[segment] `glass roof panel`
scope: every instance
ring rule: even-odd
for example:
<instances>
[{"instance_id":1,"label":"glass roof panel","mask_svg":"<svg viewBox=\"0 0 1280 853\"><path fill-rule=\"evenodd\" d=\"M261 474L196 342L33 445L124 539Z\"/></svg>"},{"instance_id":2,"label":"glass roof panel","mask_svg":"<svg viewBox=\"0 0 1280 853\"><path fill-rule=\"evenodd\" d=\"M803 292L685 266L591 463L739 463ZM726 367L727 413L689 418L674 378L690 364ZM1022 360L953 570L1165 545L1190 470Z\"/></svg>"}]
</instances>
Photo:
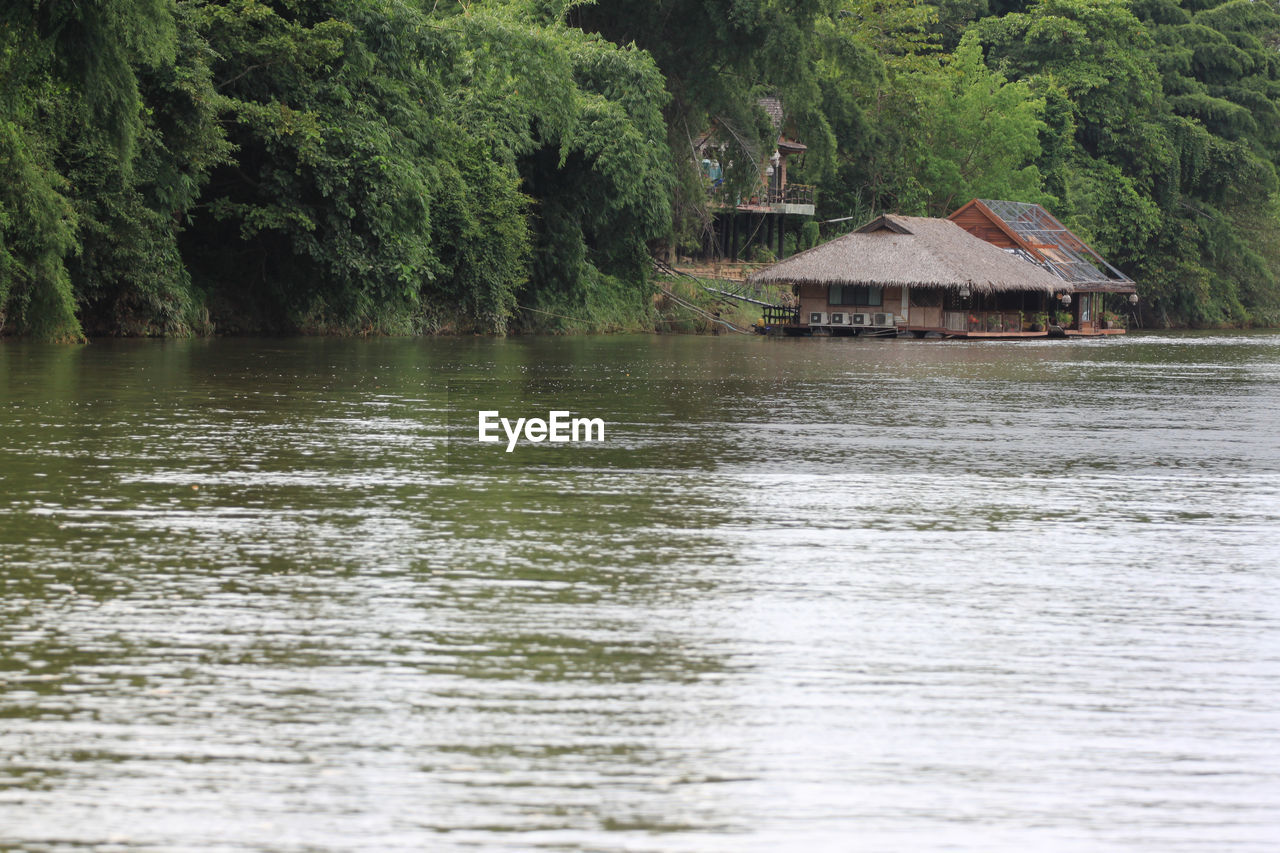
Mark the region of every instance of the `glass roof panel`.
<instances>
[{"instance_id":1,"label":"glass roof panel","mask_svg":"<svg viewBox=\"0 0 1280 853\"><path fill-rule=\"evenodd\" d=\"M980 203L984 205L1021 239L1036 248L1044 247L1040 254L1044 259L1044 265L1066 282L1079 285L1110 283L1133 283L1130 278L1108 263L1040 205L1021 202L981 199Z\"/></svg>"}]
</instances>

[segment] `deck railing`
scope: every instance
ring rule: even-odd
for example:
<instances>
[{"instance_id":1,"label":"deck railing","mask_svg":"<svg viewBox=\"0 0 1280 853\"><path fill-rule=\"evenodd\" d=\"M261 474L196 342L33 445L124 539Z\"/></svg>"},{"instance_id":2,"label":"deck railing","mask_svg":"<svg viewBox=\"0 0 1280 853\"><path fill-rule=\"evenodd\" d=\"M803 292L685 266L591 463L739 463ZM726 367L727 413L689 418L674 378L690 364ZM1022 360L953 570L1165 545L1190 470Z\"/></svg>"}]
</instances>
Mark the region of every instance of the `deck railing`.
<instances>
[{"instance_id":1,"label":"deck railing","mask_svg":"<svg viewBox=\"0 0 1280 853\"><path fill-rule=\"evenodd\" d=\"M727 187L713 187L709 193L714 204L726 205L732 200L737 206L752 205L814 205L815 186L799 184L788 184L780 189L761 187L758 193L730 198Z\"/></svg>"},{"instance_id":2,"label":"deck railing","mask_svg":"<svg viewBox=\"0 0 1280 853\"><path fill-rule=\"evenodd\" d=\"M795 184L787 184L779 190L770 188L766 193L765 199L768 204L783 204L814 205L814 189L813 185Z\"/></svg>"},{"instance_id":3,"label":"deck railing","mask_svg":"<svg viewBox=\"0 0 1280 853\"><path fill-rule=\"evenodd\" d=\"M945 327L948 331L978 333L1006 333L1023 331L1024 316L1023 312L995 311L947 311L945 315Z\"/></svg>"},{"instance_id":4,"label":"deck railing","mask_svg":"<svg viewBox=\"0 0 1280 853\"><path fill-rule=\"evenodd\" d=\"M794 325L800 323L800 309L783 306L766 306L763 310L763 320L766 325Z\"/></svg>"}]
</instances>

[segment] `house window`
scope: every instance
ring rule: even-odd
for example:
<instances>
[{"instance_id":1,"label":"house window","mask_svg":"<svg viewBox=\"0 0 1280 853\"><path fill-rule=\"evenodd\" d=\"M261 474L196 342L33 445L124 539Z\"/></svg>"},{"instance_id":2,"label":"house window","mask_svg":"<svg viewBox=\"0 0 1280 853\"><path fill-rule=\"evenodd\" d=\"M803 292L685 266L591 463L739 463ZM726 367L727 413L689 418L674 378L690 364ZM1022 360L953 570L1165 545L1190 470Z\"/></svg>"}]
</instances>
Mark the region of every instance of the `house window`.
<instances>
[{"instance_id":1,"label":"house window","mask_svg":"<svg viewBox=\"0 0 1280 853\"><path fill-rule=\"evenodd\" d=\"M831 285L829 289L829 304L834 305L877 307L882 305L883 299L883 290L879 286Z\"/></svg>"},{"instance_id":2,"label":"house window","mask_svg":"<svg viewBox=\"0 0 1280 853\"><path fill-rule=\"evenodd\" d=\"M1080 303L1080 322L1085 323L1090 322L1091 314L1091 305L1094 297L1093 294L1085 294Z\"/></svg>"}]
</instances>

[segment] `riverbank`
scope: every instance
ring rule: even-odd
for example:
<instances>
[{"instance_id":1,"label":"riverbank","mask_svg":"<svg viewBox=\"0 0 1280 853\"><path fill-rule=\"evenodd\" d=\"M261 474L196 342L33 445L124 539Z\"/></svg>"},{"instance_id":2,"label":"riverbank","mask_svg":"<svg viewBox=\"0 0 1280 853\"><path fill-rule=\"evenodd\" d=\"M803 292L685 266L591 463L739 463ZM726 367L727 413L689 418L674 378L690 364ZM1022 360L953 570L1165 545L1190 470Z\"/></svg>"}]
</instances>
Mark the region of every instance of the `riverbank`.
<instances>
[{"instance_id":1,"label":"riverbank","mask_svg":"<svg viewBox=\"0 0 1280 853\"><path fill-rule=\"evenodd\" d=\"M615 280L578 303L544 299L537 306L517 303L504 336L564 336L634 334L731 334L751 331L762 317L762 306L734 299L716 291L739 291L759 301L784 305L792 298L788 288L772 286L750 291L743 289L742 280L759 264L704 265L682 267L676 274L652 277L648 296ZM347 325L325 321L321 315L291 323L274 320L259 312L235 309L223 304L193 312L189 321L165 329L142 323L123 322L89 327L85 339L64 339L64 343L91 340L140 338L301 337L363 338L495 336L472 321L437 311L379 316ZM1130 325L1129 331L1241 331L1280 328L1280 324L1227 324L1188 326L1166 325L1168 318L1138 309L1139 326ZM0 341L33 339L7 328L0 331Z\"/></svg>"},{"instance_id":2,"label":"riverbank","mask_svg":"<svg viewBox=\"0 0 1280 853\"><path fill-rule=\"evenodd\" d=\"M756 265L699 266L693 274L660 275L650 279L648 291L610 278L579 301L544 297L528 305L518 299L506 326L508 336L650 333L711 334L749 330L760 318L760 307L713 292L740 287L744 274ZM374 337L452 337L494 334L468 317L455 316L440 309L424 309L414 313L396 312L376 313L359 322L337 323L318 310L289 321L252 304L214 300L210 306L190 310L183 322L163 327L132 319L127 315L118 321L85 323L85 335L57 342L81 343L87 340L126 338L307 337L361 338ZM762 301L778 302L789 297L781 288L767 288L751 295ZM15 329L0 327L0 340L40 339L17 334Z\"/></svg>"}]
</instances>

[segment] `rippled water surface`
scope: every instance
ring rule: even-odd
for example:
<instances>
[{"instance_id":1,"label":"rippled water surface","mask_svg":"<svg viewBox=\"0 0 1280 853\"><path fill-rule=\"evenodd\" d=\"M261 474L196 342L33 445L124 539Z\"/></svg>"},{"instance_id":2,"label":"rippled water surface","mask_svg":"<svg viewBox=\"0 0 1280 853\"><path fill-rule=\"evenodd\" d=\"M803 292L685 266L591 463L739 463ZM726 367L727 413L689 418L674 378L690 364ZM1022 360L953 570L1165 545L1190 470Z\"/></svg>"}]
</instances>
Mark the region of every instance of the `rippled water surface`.
<instances>
[{"instance_id":1,"label":"rippled water surface","mask_svg":"<svg viewBox=\"0 0 1280 853\"><path fill-rule=\"evenodd\" d=\"M1088 851L1273 851L1280 842L1280 335L1254 333L1015 343L678 338L98 342L80 349L5 342L0 357L0 848L21 850ZM505 446L474 441L480 408L526 418L562 408L606 420L603 444Z\"/></svg>"}]
</instances>

